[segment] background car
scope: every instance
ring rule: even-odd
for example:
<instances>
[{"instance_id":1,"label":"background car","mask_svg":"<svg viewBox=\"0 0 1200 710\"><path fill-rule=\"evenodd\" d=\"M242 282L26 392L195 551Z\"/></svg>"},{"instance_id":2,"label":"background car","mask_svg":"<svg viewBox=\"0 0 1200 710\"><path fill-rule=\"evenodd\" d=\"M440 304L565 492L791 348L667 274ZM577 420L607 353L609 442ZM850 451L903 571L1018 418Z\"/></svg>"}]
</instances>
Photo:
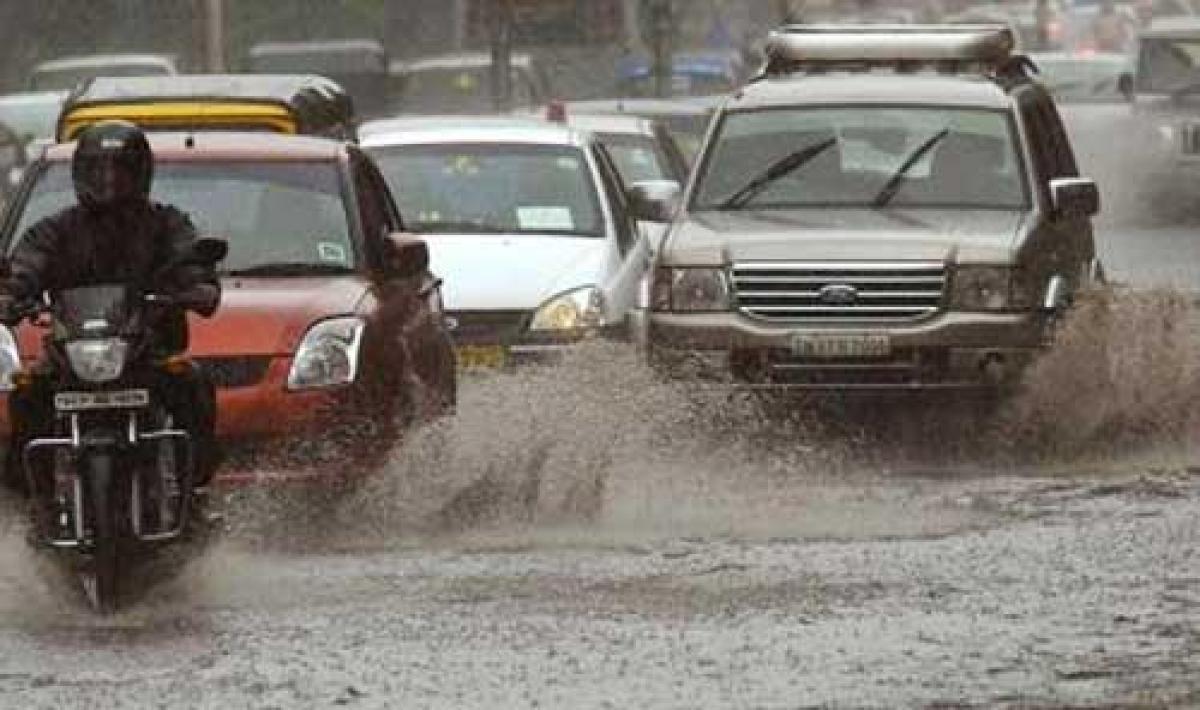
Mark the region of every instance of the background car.
<instances>
[{"instance_id":1,"label":"background car","mask_svg":"<svg viewBox=\"0 0 1200 710\"><path fill-rule=\"evenodd\" d=\"M332 79L353 98L355 112L364 117L378 116L387 113L390 82L386 50L378 41L370 39L352 39L336 41L282 42L265 42L254 45L248 52L246 62L249 72L265 74L314 74Z\"/></svg>"},{"instance_id":2,"label":"background car","mask_svg":"<svg viewBox=\"0 0 1200 710\"><path fill-rule=\"evenodd\" d=\"M598 137L613 159L625 184L656 180L670 180L682 185L686 180L690 166L672 135L657 121L632 115L569 113L564 112L556 116L551 110L551 120L557 120L574 129L591 133Z\"/></svg>"},{"instance_id":3,"label":"background car","mask_svg":"<svg viewBox=\"0 0 1200 710\"><path fill-rule=\"evenodd\" d=\"M178 70L175 59L169 55L153 54L103 54L60 58L39 63L30 73L28 87L32 91L70 90L86 80L101 76L117 77L126 76L151 76L177 74Z\"/></svg>"},{"instance_id":4,"label":"background car","mask_svg":"<svg viewBox=\"0 0 1200 710\"><path fill-rule=\"evenodd\" d=\"M1037 78L1060 103L1118 103L1132 100L1132 60L1125 55L1116 53L1083 52L1079 53L1036 53L1028 55L1037 67Z\"/></svg>"},{"instance_id":5,"label":"background car","mask_svg":"<svg viewBox=\"0 0 1200 710\"><path fill-rule=\"evenodd\" d=\"M743 71L738 55L730 52L708 52L692 51L673 54L668 90L670 96L704 96L729 92L739 84ZM617 63L617 90L620 95L637 98L656 97L656 88L653 61L646 57L629 57Z\"/></svg>"},{"instance_id":6,"label":"background car","mask_svg":"<svg viewBox=\"0 0 1200 710\"><path fill-rule=\"evenodd\" d=\"M353 443L352 437L341 441L339 432L367 433L370 442L344 453L367 457L381 453L380 443L393 439L397 424L450 405L456 396L452 351L440 310L439 282L428 272L428 253L420 240L398 236L404 225L373 162L353 145L326 139L258 133L210 133L150 135L156 162L152 199L177 206L191 216L201 232L228 238L230 251L221 268L223 295L221 307L212 319L192 319L189 354L206 369L218 388L218 434L242 467L220 475L225 481L308 473L303 461L293 461L291 453L322 444ZM8 213L0 238L5 254L33 222L76 201L69 169L74 143L55 145L32 168L31 183ZM19 354L6 330L0 330L0 346L8 366L37 359L42 341L36 328L25 326L18 333ZM326 478L354 472L354 465L324 471Z\"/></svg>"},{"instance_id":7,"label":"background car","mask_svg":"<svg viewBox=\"0 0 1200 710\"><path fill-rule=\"evenodd\" d=\"M390 63L390 71L392 79L392 108L395 112L407 114L484 114L496 111L490 54L479 52L461 52ZM531 54L516 52L511 59L512 109L529 108L542 105L552 97L548 75L543 66Z\"/></svg>"},{"instance_id":8,"label":"background car","mask_svg":"<svg viewBox=\"0 0 1200 710\"><path fill-rule=\"evenodd\" d=\"M361 127L363 148L376 159L406 219L407 229L426 238L433 258L447 279L445 298L460 361L463 366L498 366L507 362L540 359L595 333L627 334L627 316L637 301L637 290L650 258L649 243L631 214L623 182L610 155L596 137L550 123L516 119L429 119L388 120Z\"/></svg>"},{"instance_id":9,"label":"background car","mask_svg":"<svg viewBox=\"0 0 1200 710\"><path fill-rule=\"evenodd\" d=\"M724 97L716 95L699 97L684 97L669 99L621 99L574 101L562 104L566 116L583 115L632 115L654 120L664 125L671 134L689 164L693 161L708 128L713 113Z\"/></svg>"}]
</instances>

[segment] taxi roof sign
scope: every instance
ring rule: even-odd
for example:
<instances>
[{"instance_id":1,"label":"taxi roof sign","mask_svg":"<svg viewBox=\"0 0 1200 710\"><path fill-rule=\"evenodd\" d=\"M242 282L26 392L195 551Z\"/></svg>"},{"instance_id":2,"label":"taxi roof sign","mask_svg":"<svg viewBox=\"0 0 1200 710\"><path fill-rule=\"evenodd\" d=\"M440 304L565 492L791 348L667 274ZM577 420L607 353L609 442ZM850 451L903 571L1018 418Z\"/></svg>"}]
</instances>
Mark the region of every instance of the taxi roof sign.
<instances>
[{"instance_id":1,"label":"taxi roof sign","mask_svg":"<svg viewBox=\"0 0 1200 710\"><path fill-rule=\"evenodd\" d=\"M1002 25L790 25L771 32L765 47L767 75L802 70L807 65L841 64L900 65L912 63L925 64L963 64L996 67L1004 65L1012 58L1016 43L1012 29Z\"/></svg>"}]
</instances>

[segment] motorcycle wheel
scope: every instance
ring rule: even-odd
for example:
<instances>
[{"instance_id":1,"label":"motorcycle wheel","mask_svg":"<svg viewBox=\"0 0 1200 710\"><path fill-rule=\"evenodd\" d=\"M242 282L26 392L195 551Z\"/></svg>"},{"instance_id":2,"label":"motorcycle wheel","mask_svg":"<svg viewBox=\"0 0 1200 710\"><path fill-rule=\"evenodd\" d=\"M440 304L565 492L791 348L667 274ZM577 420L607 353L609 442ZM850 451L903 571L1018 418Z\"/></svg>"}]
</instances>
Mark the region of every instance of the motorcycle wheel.
<instances>
[{"instance_id":1,"label":"motorcycle wheel","mask_svg":"<svg viewBox=\"0 0 1200 710\"><path fill-rule=\"evenodd\" d=\"M93 609L103 615L116 611L118 588L118 537L117 512L113 496L112 473L113 458L110 453L93 452L86 457L86 470L87 490L90 500L91 525L93 546L90 559L80 573L80 581Z\"/></svg>"}]
</instances>

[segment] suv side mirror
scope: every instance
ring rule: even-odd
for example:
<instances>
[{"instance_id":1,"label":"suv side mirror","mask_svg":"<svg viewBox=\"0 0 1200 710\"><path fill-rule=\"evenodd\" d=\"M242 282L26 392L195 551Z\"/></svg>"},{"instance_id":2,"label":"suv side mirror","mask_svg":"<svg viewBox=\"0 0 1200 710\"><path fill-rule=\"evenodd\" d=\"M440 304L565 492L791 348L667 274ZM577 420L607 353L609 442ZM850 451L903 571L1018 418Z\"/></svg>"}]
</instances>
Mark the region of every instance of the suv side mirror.
<instances>
[{"instance_id":1,"label":"suv side mirror","mask_svg":"<svg viewBox=\"0 0 1200 710\"><path fill-rule=\"evenodd\" d=\"M1084 218L1096 215L1100 209L1100 195L1096 184L1093 180L1086 178L1057 178L1050 181L1051 200L1054 211L1058 216L1068 218Z\"/></svg>"},{"instance_id":2,"label":"suv side mirror","mask_svg":"<svg viewBox=\"0 0 1200 710\"><path fill-rule=\"evenodd\" d=\"M651 222L671 222L678 208L681 187L677 182L669 180L636 181L627 191L630 204L630 211L636 220Z\"/></svg>"},{"instance_id":3,"label":"suv side mirror","mask_svg":"<svg viewBox=\"0 0 1200 710\"><path fill-rule=\"evenodd\" d=\"M396 232L387 235L384 239L384 253L385 269L389 275L405 279L418 277L424 275L429 269L430 260L428 246L424 240L411 234L403 232Z\"/></svg>"}]
</instances>

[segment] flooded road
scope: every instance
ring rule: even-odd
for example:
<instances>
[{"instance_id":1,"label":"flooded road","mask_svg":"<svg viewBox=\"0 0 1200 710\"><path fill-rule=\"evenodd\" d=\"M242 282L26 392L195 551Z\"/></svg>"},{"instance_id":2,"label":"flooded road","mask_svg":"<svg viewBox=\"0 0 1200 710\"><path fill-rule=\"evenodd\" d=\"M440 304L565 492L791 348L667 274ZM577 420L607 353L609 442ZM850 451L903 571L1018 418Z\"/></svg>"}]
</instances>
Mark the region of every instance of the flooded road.
<instances>
[{"instance_id":1,"label":"flooded road","mask_svg":"<svg viewBox=\"0 0 1200 710\"><path fill-rule=\"evenodd\" d=\"M834 423L815 415L782 420L763 417L762 403L654 383L623 348L596 346L560 366L467 381L460 414L417 433L385 469L336 501L276 493L241 493L230 499L228 533L176 578L155 585L127 611L110 618L96 618L28 551L11 516L0 549L0 707L479 707L960 707L1191 706L1200 701L1200 470L1190 468L1194 408L1188 400L1169 412L1179 426L1166 427L1132 398L1121 411L1055 427L1038 417L1075 417L1095 409L1075 382L1079 410L1033 390L981 423L967 422L953 403L926 402L911 409L856 413ZM1140 301L1108 309L1112 322L1162 304ZM1108 390L1128 399L1153 380L1149 376ZM1032 381L1061 379L1052 360ZM1190 348L1191 338L1161 348Z\"/></svg>"},{"instance_id":2,"label":"flooded road","mask_svg":"<svg viewBox=\"0 0 1200 710\"><path fill-rule=\"evenodd\" d=\"M1097 230L1109 275L1136 290L1085 304L1054 352L1033 371L1025 391L983 415L969 403L933 400L876 408L797 405L782 417L777 403L660 383L620 346L587 347L566 364L464 382L459 414L414 434L383 469L333 500L277 491L238 492L227 503L227 531L178 575L151 586L127 611L96 618L27 545L10 500L0 507L0 708L182 707L675 708L712 707L1193 707L1200 704L1200 372L1200 324L1191 293L1200 282L1200 225L1160 225L1120 213Z\"/></svg>"}]
</instances>

